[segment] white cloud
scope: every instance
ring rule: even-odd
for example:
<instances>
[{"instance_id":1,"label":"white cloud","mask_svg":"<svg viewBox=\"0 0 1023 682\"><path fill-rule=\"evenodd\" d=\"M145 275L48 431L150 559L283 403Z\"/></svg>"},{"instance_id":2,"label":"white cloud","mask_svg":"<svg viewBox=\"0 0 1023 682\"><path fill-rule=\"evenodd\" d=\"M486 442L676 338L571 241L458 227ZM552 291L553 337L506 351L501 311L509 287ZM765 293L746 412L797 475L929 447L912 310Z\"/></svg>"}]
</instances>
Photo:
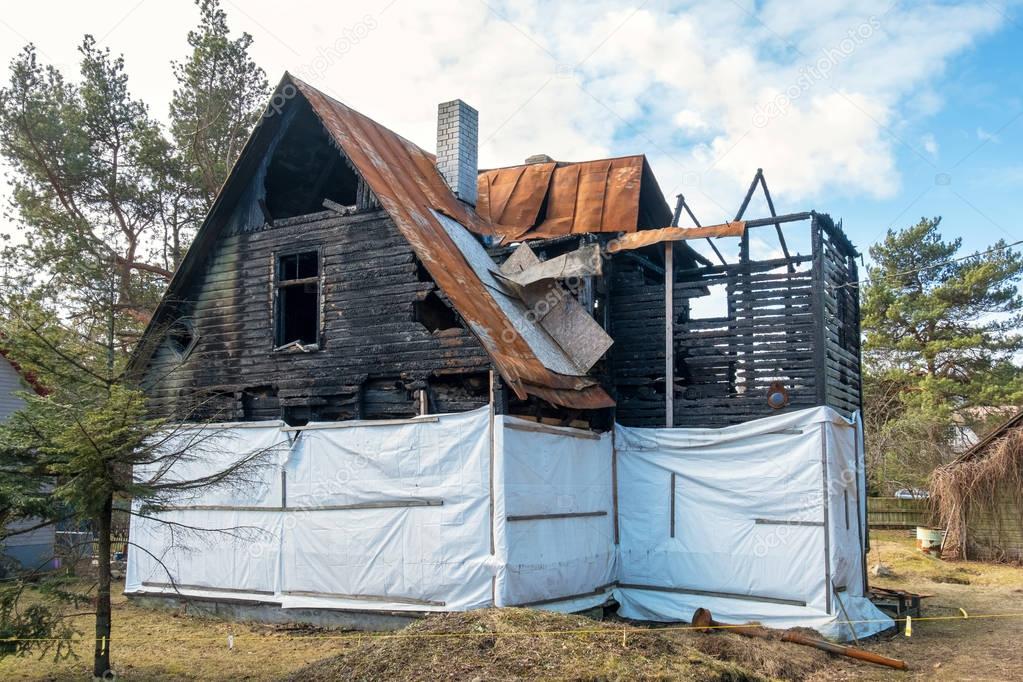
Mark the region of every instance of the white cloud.
<instances>
[{"instance_id":1,"label":"white cloud","mask_svg":"<svg viewBox=\"0 0 1023 682\"><path fill-rule=\"evenodd\" d=\"M1001 139L994 133L988 131L981 127L977 127L976 134L977 139L983 143L992 142L997 142Z\"/></svg>"},{"instance_id":2,"label":"white cloud","mask_svg":"<svg viewBox=\"0 0 1023 682\"><path fill-rule=\"evenodd\" d=\"M704 223L731 216L755 168L763 166L779 209L799 208L826 195L889 197L898 192L901 180L894 160L907 115L930 115L942 106L934 87L949 60L1004 21L998 6L937 2L770 0L760 3L646 3L637 10L604 0L549 3L537 0L413 2L409 0L368 0L339 3L223 0L232 27L255 35L255 56L274 82L286 68L298 72L318 64L312 83L428 149L433 149L435 104L459 96L480 109L481 166L507 165L539 152L566 160L602 157L614 153L648 153L666 196L683 187ZM93 31L116 51L125 53L133 88L164 116L173 83L168 61L185 56L185 35L198 13L185 5L118 0L94 6L70 1L59 10L39 2L6 7L0 56L9 59L25 40L37 40L42 56L70 69L77 60L73 49L82 32ZM369 15L375 26L357 41L339 42ZM343 43L348 47L325 65L322 54ZM772 115L757 117L781 102Z\"/></svg>"},{"instance_id":3,"label":"white cloud","mask_svg":"<svg viewBox=\"0 0 1023 682\"><path fill-rule=\"evenodd\" d=\"M934 135L929 132L921 137L921 144L925 152L933 158L937 158L939 147Z\"/></svg>"},{"instance_id":4,"label":"white cloud","mask_svg":"<svg viewBox=\"0 0 1023 682\"><path fill-rule=\"evenodd\" d=\"M675 114L672 120L678 127L687 132L697 132L705 129L709 126L700 113L691 109L683 109Z\"/></svg>"}]
</instances>

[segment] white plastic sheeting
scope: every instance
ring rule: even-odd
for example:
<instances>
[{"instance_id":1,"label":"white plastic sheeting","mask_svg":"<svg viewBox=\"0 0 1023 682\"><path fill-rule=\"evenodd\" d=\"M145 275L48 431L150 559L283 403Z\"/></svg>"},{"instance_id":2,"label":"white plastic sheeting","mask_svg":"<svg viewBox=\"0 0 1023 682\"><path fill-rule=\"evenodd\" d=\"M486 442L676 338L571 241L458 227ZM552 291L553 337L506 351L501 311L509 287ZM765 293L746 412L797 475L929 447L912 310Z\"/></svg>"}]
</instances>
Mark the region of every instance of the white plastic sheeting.
<instances>
[{"instance_id":1,"label":"white plastic sheeting","mask_svg":"<svg viewBox=\"0 0 1023 682\"><path fill-rule=\"evenodd\" d=\"M397 611L448 611L490 606L529 606L568 611L599 605L614 594L627 617L655 620L688 620L697 606L708 607L720 621L758 620L773 626L805 625L841 639L848 638L838 600L851 620L875 620L855 625L858 636L891 625L863 596L862 529L865 522L861 447L855 426L827 408L795 412L725 429L616 429L615 436L547 426L508 416L492 416L487 408L471 412L386 422L315 423L296 431L278 422L199 429L176 436L202 443L198 453L161 474L183 480L207 475L260 452L259 466L247 470L243 483L201 491L153 519L133 516L126 591L255 600L292 608L330 608Z\"/></svg>"},{"instance_id":2,"label":"white plastic sheeting","mask_svg":"<svg viewBox=\"0 0 1023 682\"><path fill-rule=\"evenodd\" d=\"M134 472L137 478L158 482L199 480L225 471L241 460L252 461L229 484L204 488L192 494L182 494L170 502L174 508L156 515L145 514L136 503L131 521L126 591L173 592L172 582L182 594L264 600L277 593L278 555L276 550L281 533L281 470L290 449L291 440L281 429L283 421L257 424L212 426L201 428L181 427L164 444L167 453L184 453L170 466L154 466Z\"/></svg>"},{"instance_id":3,"label":"white plastic sheeting","mask_svg":"<svg viewBox=\"0 0 1023 682\"><path fill-rule=\"evenodd\" d=\"M287 512L282 549L281 599L283 607L385 608L389 610L465 610L489 605L492 600L489 505L490 416L486 410L447 415L416 423L339 428L305 429L287 465Z\"/></svg>"},{"instance_id":4,"label":"white plastic sheeting","mask_svg":"<svg viewBox=\"0 0 1023 682\"><path fill-rule=\"evenodd\" d=\"M299 432L275 423L268 427L228 429L224 456L246 456L271 442L288 444L276 466L264 467L265 479L253 482L250 499L227 496L219 488L159 516L178 525L133 517L130 535L145 551L130 551L126 592L173 593L220 598L245 598L280 604L285 608L313 607L400 610L464 610L492 604L492 556L490 552L490 434L488 409L466 413L387 423L311 424ZM181 533L183 526L223 529L205 534ZM189 468L189 476L205 473Z\"/></svg>"},{"instance_id":5,"label":"white plastic sheeting","mask_svg":"<svg viewBox=\"0 0 1023 682\"><path fill-rule=\"evenodd\" d=\"M709 608L718 621L738 623L755 620L772 627L809 626L832 638L848 639L854 626L859 637L888 628L893 624L865 598L863 501L865 496L858 422L845 420L836 411L821 407L781 415L721 429L652 429L616 428L620 537L620 572L615 596L625 617L654 620L689 620L696 607Z\"/></svg>"},{"instance_id":6,"label":"white plastic sheeting","mask_svg":"<svg viewBox=\"0 0 1023 682\"><path fill-rule=\"evenodd\" d=\"M498 417L495 433L495 538L498 552L496 602L498 606L532 605L560 611L580 610L604 603L609 596L617 571L617 554L614 542L614 505L612 487L612 436L543 426L511 417Z\"/></svg>"}]
</instances>

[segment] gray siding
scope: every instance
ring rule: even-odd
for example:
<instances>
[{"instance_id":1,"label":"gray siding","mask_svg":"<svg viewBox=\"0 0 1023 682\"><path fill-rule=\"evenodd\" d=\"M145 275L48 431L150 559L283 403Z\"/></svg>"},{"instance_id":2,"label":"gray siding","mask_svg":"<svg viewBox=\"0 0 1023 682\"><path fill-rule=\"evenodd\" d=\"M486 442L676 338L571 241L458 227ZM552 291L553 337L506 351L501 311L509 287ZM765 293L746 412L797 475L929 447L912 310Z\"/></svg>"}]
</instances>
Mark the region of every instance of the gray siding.
<instances>
[{"instance_id":1,"label":"gray siding","mask_svg":"<svg viewBox=\"0 0 1023 682\"><path fill-rule=\"evenodd\" d=\"M23 405L22 399L15 394L29 389L13 366L4 358L0 356L0 421L4 420L11 414L19 410Z\"/></svg>"},{"instance_id":2,"label":"gray siding","mask_svg":"<svg viewBox=\"0 0 1023 682\"><path fill-rule=\"evenodd\" d=\"M53 557L55 526L47 526L0 541L0 551L17 561L27 568L36 568ZM23 407L24 401L16 394L31 389L6 358L0 357L0 422ZM38 523L37 519L17 520L8 526L8 530L19 530L31 527Z\"/></svg>"}]
</instances>

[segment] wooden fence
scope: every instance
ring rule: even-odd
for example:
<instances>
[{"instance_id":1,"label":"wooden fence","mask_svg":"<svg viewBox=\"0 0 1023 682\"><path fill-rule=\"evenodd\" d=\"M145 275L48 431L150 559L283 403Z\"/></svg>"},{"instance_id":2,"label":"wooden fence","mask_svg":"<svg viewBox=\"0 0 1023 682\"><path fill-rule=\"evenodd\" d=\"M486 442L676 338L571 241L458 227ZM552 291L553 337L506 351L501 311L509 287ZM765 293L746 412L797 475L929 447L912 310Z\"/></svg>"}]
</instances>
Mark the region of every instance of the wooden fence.
<instances>
[{"instance_id":1,"label":"wooden fence","mask_svg":"<svg viewBox=\"0 0 1023 682\"><path fill-rule=\"evenodd\" d=\"M914 528L919 525L928 525L930 521L930 514L929 501L924 499L903 499L892 497L869 497L867 501L868 519L868 525L872 528Z\"/></svg>"}]
</instances>

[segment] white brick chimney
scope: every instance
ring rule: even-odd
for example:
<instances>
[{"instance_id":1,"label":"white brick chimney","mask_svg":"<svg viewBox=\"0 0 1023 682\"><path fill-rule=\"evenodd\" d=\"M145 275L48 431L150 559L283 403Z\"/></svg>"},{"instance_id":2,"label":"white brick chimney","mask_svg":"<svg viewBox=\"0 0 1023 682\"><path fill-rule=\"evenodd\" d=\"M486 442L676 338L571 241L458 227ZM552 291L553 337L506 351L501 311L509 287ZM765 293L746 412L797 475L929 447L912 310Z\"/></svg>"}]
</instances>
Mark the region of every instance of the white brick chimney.
<instances>
[{"instance_id":1,"label":"white brick chimney","mask_svg":"<svg viewBox=\"0 0 1023 682\"><path fill-rule=\"evenodd\" d=\"M478 111L461 100L457 99L439 104L438 111L437 143L436 158L437 168L457 198L466 203L475 206L477 198L478 146Z\"/></svg>"}]
</instances>

